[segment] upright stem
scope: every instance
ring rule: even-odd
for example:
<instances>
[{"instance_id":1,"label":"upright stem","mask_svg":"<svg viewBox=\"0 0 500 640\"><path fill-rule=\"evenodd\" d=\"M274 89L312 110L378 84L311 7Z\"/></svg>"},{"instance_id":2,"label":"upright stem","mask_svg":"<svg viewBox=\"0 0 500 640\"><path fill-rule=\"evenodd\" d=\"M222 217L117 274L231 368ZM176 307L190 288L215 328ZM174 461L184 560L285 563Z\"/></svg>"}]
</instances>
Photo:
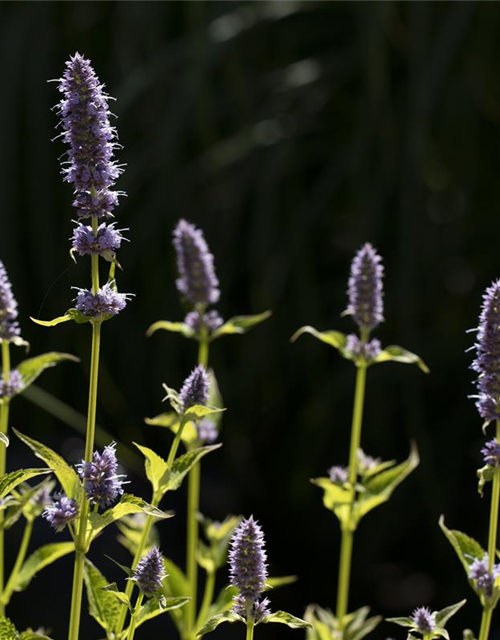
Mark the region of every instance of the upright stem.
<instances>
[{"instance_id":1,"label":"upright stem","mask_svg":"<svg viewBox=\"0 0 500 640\"><path fill-rule=\"evenodd\" d=\"M351 490L351 513L355 501L358 464L357 453L360 446L366 379L366 364L362 362L358 366L357 371L352 423L349 462L349 482ZM348 609L349 587L350 581L353 539L353 532L350 522L342 528L341 550L340 555L337 600L337 616L340 627L343 631L343 620L347 613Z\"/></svg>"},{"instance_id":2,"label":"upright stem","mask_svg":"<svg viewBox=\"0 0 500 640\"><path fill-rule=\"evenodd\" d=\"M186 622L185 637L188 639L194 637L194 632L197 604L197 596L198 568L196 559L196 555L199 533L197 514L199 510L200 488L200 463L196 463L190 471L188 475L187 531L186 574L189 587L189 595L191 599L186 605ZM199 341L198 362L206 368L208 366L209 350L209 344L206 333L203 333Z\"/></svg>"},{"instance_id":3,"label":"upright stem","mask_svg":"<svg viewBox=\"0 0 500 640\"><path fill-rule=\"evenodd\" d=\"M200 628L203 623L204 623L208 613L209 608L212 602L214 593L215 585L215 581L216 571L212 570L207 572L204 594L202 603L196 624L196 628Z\"/></svg>"},{"instance_id":4,"label":"upright stem","mask_svg":"<svg viewBox=\"0 0 500 640\"><path fill-rule=\"evenodd\" d=\"M133 640L135 633L136 625L138 616L141 608L142 602L144 595L142 592L139 592L134 610L134 612L131 617L130 625L128 633L127 640Z\"/></svg>"},{"instance_id":5,"label":"upright stem","mask_svg":"<svg viewBox=\"0 0 500 640\"><path fill-rule=\"evenodd\" d=\"M3 594L4 588L4 510L0 511L0 594ZM2 362L2 370L4 382L8 382L10 378L10 349L8 340L1 340ZM9 397L5 397L0 407L0 431L7 436L8 430L10 401ZM6 448L4 444L0 443L0 476L6 473ZM2 599L0 602L0 615L4 615L5 609L5 605Z\"/></svg>"},{"instance_id":6,"label":"upright stem","mask_svg":"<svg viewBox=\"0 0 500 640\"><path fill-rule=\"evenodd\" d=\"M491 500L489 529L488 544L488 571L492 576L496 557L498 523L500 496L500 468L495 468L493 478ZM488 640L493 610L491 606L486 605L483 610L479 640ZM500 443L500 420L496 420L496 441Z\"/></svg>"},{"instance_id":7,"label":"upright stem","mask_svg":"<svg viewBox=\"0 0 500 640\"><path fill-rule=\"evenodd\" d=\"M33 519L28 519L26 523L23 535L16 560L8 581L5 590L2 595L2 603L5 607L9 602L13 592L14 582L25 559L27 552L33 529L34 521Z\"/></svg>"},{"instance_id":8,"label":"upright stem","mask_svg":"<svg viewBox=\"0 0 500 640\"><path fill-rule=\"evenodd\" d=\"M253 620L250 616L247 620L247 625L246 640L253 640L254 630L255 625Z\"/></svg>"},{"instance_id":9,"label":"upright stem","mask_svg":"<svg viewBox=\"0 0 500 640\"><path fill-rule=\"evenodd\" d=\"M86 544L86 531L89 512L89 504L82 487L79 500L80 518L79 527L75 547L75 557L71 609L68 640L78 640L80 623L81 607L83 591L83 582L85 555L87 551ZM99 363L101 328L101 323L94 323L92 327L92 347L89 394L85 452L85 461L90 462L92 458L94 446ZM95 283L94 268L93 262L93 284ZM97 276L97 289L99 285Z\"/></svg>"}]
</instances>

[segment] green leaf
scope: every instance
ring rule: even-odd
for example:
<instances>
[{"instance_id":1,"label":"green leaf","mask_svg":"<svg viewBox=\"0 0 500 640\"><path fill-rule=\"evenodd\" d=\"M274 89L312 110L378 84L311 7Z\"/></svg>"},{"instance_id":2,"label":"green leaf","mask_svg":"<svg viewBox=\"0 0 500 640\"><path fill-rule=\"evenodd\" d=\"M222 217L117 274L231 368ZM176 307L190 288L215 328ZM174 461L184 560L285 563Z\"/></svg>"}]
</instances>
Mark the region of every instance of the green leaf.
<instances>
[{"instance_id":1,"label":"green leaf","mask_svg":"<svg viewBox=\"0 0 500 640\"><path fill-rule=\"evenodd\" d=\"M62 557L66 556L74 551L74 546L73 542L63 542L61 543L52 543L42 546L32 553L22 566L14 581L13 586L13 591L21 591L25 589L36 575L40 571Z\"/></svg>"},{"instance_id":2,"label":"green leaf","mask_svg":"<svg viewBox=\"0 0 500 640\"><path fill-rule=\"evenodd\" d=\"M11 621L7 618L3 616L0 616L0 640L19 640L19 635L15 627Z\"/></svg>"},{"instance_id":3,"label":"green leaf","mask_svg":"<svg viewBox=\"0 0 500 640\"><path fill-rule=\"evenodd\" d=\"M8 447L10 443L7 435L1 432L0 433L0 443L4 445L6 447Z\"/></svg>"},{"instance_id":4,"label":"green leaf","mask_svg":"<svg viewBox=\"0 0 500 640\"><path fill-rule=\"evenodd\" d=\"M435 616L436 625L439 627L445 627L449 619L457 613L459 609L465 605L467 599L464 599L459 602L453 605L451 605L437 612Z\"/></svg>"},{"instance_id":5,"label":"green leaf","mask_svg":"<svg viewBox=\"0 0 500 640\"><path fill-rule=\"evenodd\" d=\"M113 582L113 583L107 585L99 588L101 591L114 598L120 603L126 605L131 613L133 610L129 597L123 592L118 589L117 584Z\"/></svg>"},{"instance_id":6,"label":"green leaf","mask_svg":"<svg viewBox=\"0 0 500 640\"><path fill-rule=\"evenodd\" d=\"M238 595L238 589L235 587L229 585L220 591L218 596L214 603L210 606L207 617L209 619L232 608L234 604L234 597Z\"/></svg>"},{"instance_id":7,"label":"green leaf","mask_svg":"<svg viewBox=\"0 0 500 640\"><path fill-rule=\"evenodd\" d=\"M81 484L78 476L75 470L60 456L48 447L37 441L25 435L14 429L15 433L23 442L29 446L37 457L45 462L54 472L69 499L70 498L77 498Z\"/></svg>"},{"instance_id":8,"label":"green leaf","mask_svg":"<svg viewBox=\"0 0 500 640\"><path fill-rule=\"evenodd\" d=\"M212 341L224 335L244 334L249 330L267 319L272 315L272 311L266 311L260 314L236 316L227 321L212 334L211 339Z\"/></svg>"},{"instance_id":9,"label":"green leaf","mask_svg":"<svg viewBox=\"0 0 500 640\"><path fill-rule=\"evenodd\" d=\"M468 578L470 566L476 558L481 559L486 553L479 543L466 534L457 530L451 530L447 528L444 522L444 516L441 516L439 520L439 526L451 544L464 568ZM469 579L469 581L472 586L472 582Z\"/></svg>"},{"instance_id":10,"label":"green leaf","mask_svg":"<svg viewBox=\"0 0 500 640\"><path fill-rule=\"evenodd\" d=\"M169 428L176 435L180 425L180 416L175 412L165 412L153 418L146 418L145 423L149 425ZM182 442L188 447L194 443L198 438L198 434L194 421L187 421L184 425L181 437ZM216 414L214 420L219 419L220 414Z\"/></svg>"},{"instance_id":11,"label":"green leaf","mask_svg":"<svg viewBox=\"0 0 500 640\"><path fill-rule=\"evenodd\" d=\"M304 620L294 616L284 611L278 611L266 617L261 621L264 623L278 623L285 624L289 627L293 629L298 629L302 628L309 629L313 626Z\"/></svg>"},{"instance_id":12,"label":"green leaf","mask_svg":"<svg viewBox=\"0 0 500 640\"><path fill-rule=\"evenodd\" d=\"M52 469L44 469L33 468L29 469L20 469L0 476L0 499L4 498L16 487L22 483L36 476L47 474L52 472Z\"/></svg>"},{"instance_id":13,"label":"green leaf","mask_svg":"<svg viewBox=\"0 0 500 640\"><path fill-rule=\"evenodd\" d=\"M190 590L190 585L183 571L171 560L164 556L163 559L164 568L167 575L163 582L161 592L165 595L167 599L171 597L180 598L185 597ZM181 636L185 625L185 620L186 610L183 608L175 608L170 610L170 614Z\"/></svg>"},{"instance_id":14,"label":"green leaf","mask_svg":"<svg viewBox=\"0 0 500 640\"><path fill-rule=\"evenodd\" d=\"M334 512L343 527L354 530L351 526L350 521L351 505L352 491L348 485L344 486L334 483L329 478L324 477L313 479L310 481L324 490L323 499L323 503L326 508Z\"/></svg>"},{"instance_id":15,"label":"green leaf","mask_svg":"<svg viewBox=\"0 0 500 640\"><path fill-rule=\"evenodd\" d=\"M114 631L120 612L120 603L114 596L102 588L109 584L109 582L91 561L85 558L84 577L86 588L90 614L98 623L102 628L109 632Z\"/></svg>"},{"instance_id":16,"label":"green leaf","mask_svg":"<svg viewBox=\"0 0 500 640\"><path fill-rule=\"evenodd\" d=\"M201 418L205 417L209 415L219 414L226 410L223 408L219 408L203 405L195 405L190 407L184 414L184 418L190 420L197 420Z\"/></svg>"},{"instance_id":17,"label":"green leaf","mask_svg":"<svg viewBox=\"0 0 500 640\"><path fill-rule=\"evenodd\" d=\"M369 607L363 607L345 616L343 620L343 629L341 632L341 625L330 609L324 609L316 605L309 605L306 610L304 618L307 622L311 623L313 628L308 631L307 636L308 640L338 640L339 637L343 636L344 640L360 640L372 632L381 621L383 617L379 616L368 617L370 611Z\"/></svg>"},{"instance_id":18,"label":"green leaf","mask_svg":"<svg viewBox=\"0 0 500 640\"><path fill-rule=\"evenodd\" d=\"M386 621L392 623L396 624L403 627L410 628L415 628L415 623L413 619L409 617L395 617L393 618L387 618Z\"/></svg>"},{"instance_id":19,"label":"green leaf","mask_svg":"<svg viewBox=\"0 0 500 640\"><path fill-rule=\"evenodd\" d=\"M195 338L195 332L186 324L182 322L158 321L150 326L146 332L146 336L149 337L153 335L157 330L165 330L170 332L179 333L187 338Z\"/></svg>"},{"instance_id":20,"label":"green leaf","mask_svg":"<svg viewBox=\"0 0 500 640\"><path fill-rule=\"evenodd\" d=\"M302 335L307 333L338 350L343 354L347 340L345 334L335 331L325 331L321 332L310 326L304 326L295 332L291 339L293 343Z\"/></svg>"},{"instance_id":21,"label":"green leaf","mask_svg":"<svg viewBox=\"0 0 500 640\"><path fill-rule=\"evenodd\" d=\"M52 327L65 322L70 321L74 321L79 324L88 322L91 320L79 312L76 308L71 308L63 315L48 321L41 320L30 317L33 322L41 326L48 327Z\"/></svg>"},{"instance_id":22,"label":"green leaf","mask_svg":"<svg viewBox=\"0 0 500 640\"><path fill-rule=\"evenodd\" d=\"M137 620L136 627L153 618L166 612L181 608L192 599L189 597L171 597L169 598L165 598L161 601L154 598L149 599L143 607L142 607Z\"/></svg>"},{"instance_id":23,"label":"green leaf","mask_svg":"<svg viewBox=\"0 0 500 640\"><path fill-rule=\"evenodd\" d=\"M365 491L360 493L353 509L353 520L357 525L363 516L376 507L385 502L389 499L396 488L419 464L419 456L416 448L413 444L407 460L400 464L384 471L366 480L363 484Z\"/></svg>"},{"instance_id":24,"label":"green leaf","mask_svg":"<svg viewBox=\"0 0 500 640\"><path fill-rule=\"evenodd\" d=\"M199 564L204 567L206 571L212 571L222 567L226 564L228 546L235 529L241 520L241 516L229 516L222 522L216 522L204 517L200 515L205 535L209 543L209 546L205 545L200 539L197 557Z\"/></svg>"},{"instance_id":25,"label":"green leaf","mask_svg":"<svg viewBox=\"0 0 500 640\"><path fill-rule=\"evenodd\" d=\"M208 453L221 447L221 444L206 446L191 450L181 456L174 461L171 468L166 471L161 479L159 491L163 494L168 491L172 491L179 488L184 478L193 466L194 466Z\"/></svg>"},{"instance_id":26,"label":"green leaf","mask_svg":"<svg viewBox=\"0 0 500 640\"><path fill-rule=\"evenodd\" d=\"M410 364L416 364L424 373L429 373L429 369L422 359L417 355L399 346L393 345L387 347L373 360L373 364L391 361Z\"/></svg>"},{"instance_id":27,"label":"green leaf","mask_svg":"<svg viewBox=\"0 0 500 640\"><path fill-rule=\"evenodd\" d=\"M120 533L118 540L134 557L141 542L144 528L147 516L141 512L130 516L126 516L116 523ZM157 528L152 524L148 537L144 545L144 552L146 552L154 546L159 546L160 542Z\"/></svg>"},{"instance_id":28,"label":"green leaf","mask_svg":"<svg viewBox=\"0 0 500 640\"><path fill-rule=\"evenodd\" d=\"M141 512L160 519L164 519L172 517L172 513L164 512L134 495L128 494L124 494L116 505L106 511L102 515L94 512L90 514L88 522L88 529L87 534L89 543L106 527L125 516Z\"/></svg>"},{"instance_id":29,"label":"green leaf","mask_svg":"<svg viewBox=\"0 0 500 640\"><path fill-rule=\"evenodd\" d=\"M140 445L136 443L132 443L141 451L145 458L145 470L147 478L151 483L153 488L153 492L156 493L160 486L161 479L167 470L168 468L167 462L151 449Z\"/></svg>"},{"instance_id":30,"label":"green leaf","mask_svg":"<svg viewBox=\"0 0 500 640\"><path fill-rule=\"evenodd\" d=\"M486 483L492 481L494 476L494 466L486 465L481 468L477 470L478 482L478 491L482 498L483 494L484 487Z\"/></svg>"},{"instance_id":31,"label":"green leaf","mask_svg":"<svg viewBox=\"0 0 500 640\"><path fill-rule=\"evenodd\" d=\"M6 510L4 524L4 528L8 529L17 522L22 514L27 520L40 516L46 506L41 506L34 503L33 498L46 487L52 492L56 482L50 477L45 477L41 482L32 487L27 483L22 483L11 495L17 498L16 502Z\"/></svg>"},{"instance_id":32,"label":"green leaf","mask_svg":"<svg viewBox=\"0 0 500 640\"><path fill-rule=\"evenodd\" d=\"M22 384L17 393L21 393L27 388L40 376L42 372L51 367L55 366L61 362L66 361L80 362L79 358L67 353L49 352L23 361L16 368L22 377Z\"/></svg>"},{"instance_id":33,"label":"green leaf","mask_svg":"<svg viewBox=\"0 0 500 640\"><path fill-rule=\"evenodd\" d=\"M228 611L217 615L210 618L198 632L196 637L200 637L215 630L220 624L228 622L228 623L241 622L246 624L244 618L238 615L232 611Z\"/></svg>"},{"instance_id":34,"label":"green leaf","mask_svg":"<svg viewBox=\"0 0 500 640\"><path fill-rule=\"evenodd\" d=\"M287 575L289 576L273 577L268 578L265 589L264 590L270 589L274 589L289 585L295 583L299 578L295 575Z\"/></svg>"}]
</instances>

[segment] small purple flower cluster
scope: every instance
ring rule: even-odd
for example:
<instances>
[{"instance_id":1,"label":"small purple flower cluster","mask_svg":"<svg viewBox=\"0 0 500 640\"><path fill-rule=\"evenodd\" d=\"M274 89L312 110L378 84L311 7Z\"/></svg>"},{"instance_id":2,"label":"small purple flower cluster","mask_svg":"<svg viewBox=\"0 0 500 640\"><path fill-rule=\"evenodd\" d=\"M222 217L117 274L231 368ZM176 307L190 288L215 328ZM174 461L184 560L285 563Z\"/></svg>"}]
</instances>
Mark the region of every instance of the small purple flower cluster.
<instances>
[{"instance_id":1,"label":"small purple flower cluster","mask_svg":"<svg viewBox=\"0 0 500 640\"><path fill-rule=\"evenodd\" d=\"M493 467L500 468L500 444L494 437L492 440L488 441L485 445L481 450L485 464Z\"/></svg>"},{"instance_id":2,"label":"small purple flower cluster","mask_svg":"<svg viewBox=\"0 0 500 640\"><path fill-rule=\"evenodd\" d=\"M335 465L328 469L328 474L331 482L337 484L345 484L348 480L348 470L346 467Z\"/></svg>"},{"instance_id":3,"label":"small purple flower cluster","mask_svg":"<svg viewBox=\"0 0 500 640\"><path fill-rule=\"evenodd\" d=\"M123 494L123 475L117 474L118 468L118 464L116 454L116 445L114 442L105 447L101 453L94 451L91 463L83 461L78 466L78 472L83 482L85 491L88 499L93 504L103 508L108 506L117 499L118 496Z\"/></svg>"},{"instance_id":4,"label":"small purple flower cluster","mask_svg":"<svg viewBox=\"0 0 500 640\"><path fill-rule=\"evenodd\" d=\"M78 514L78 505L75 500L69 498L63 494L59 494L52 503L48 505L42 515L57 532L62 531L66 526L68 524L75 520Z\"/></svg>"},{"instance_id":5,"label":"small purple flower cluster","mask_svg":"<svg viewBox=\"0 0 500 640\"><path fill-rule=\"evenodd\" d=\"M14 297L11 284L4 266L0 260L0 341L9 341L16 337L20 336L20 328L17 319L18 315L17 306L17 302Z\"/></svg>"},{"instance_id":6,"label":"small purple flower cluster","mask_svg":"<svg viewBox=\"0 0 500 640\"><path fill-rule=\"evenodd\" d=\"M493 593L495 579L500 575L500 564L495 564L492 573L489 572L489 557L488 553L485 553L482 558L475 558L469 568L469 579L475 581L476 590L484 594L485 598L492 598Z\"/></svg>"},{"instance_id":7,"label":"small purple flower cluster","mask_svg":"<svg viewBox=\"0 0 500 640\"><path fill-rule=\"evenodd\" d=\"M367 243L358 251L352 262L348 286L349 303L346 312L353 317L361 331L370 332L384 320L383 313L383 288L382 281L384 268L381 263L381 258L371 244Z\"/></svg>"},{"instance_id":8,"label":"small purple flower cluster","mask_svg":"<svg viewBox=\"0 0 500 640\"><path fill-rule=\"evenodd\" d=\"M220 296L219 282L215 272L213 254L210 252L202 231L182 218L173 231L173 242L176 253L177 265L179 277L176 281L177 288L181 295L195 308L185 317L185 323L199 335L205 332L212 333L223 324L223 320L215 310L205 312L208 306L217 302Z\"/></svg>"},{"instance_id":9,"label":"small purple flower cluster","mask_svg":"<svg viewBox=\"0 0 500 640\"><path fill-rule=\"evenodd\" d=\"M186 412L190 408L196 405L205 405L208 399L209 391L209 379L206 371L203 365L199 364L195 368L184 382L179 394L179 400L182 412Z\"/></svg>"},{"instance_id":10,"label":"small purple flower cluster","mask_svg":"<svg viewBox=\"0 0 500 640\"><path fill-rule=\"evenodd\" d=\"M487 422L500 419L500 280L496 280L488 287L483 297L483 303L479 319L477 338L475 345L476 353L476 358L470 367L479 374L475 384L479 393L475 396L476 406L481 417Z\"/></svg>"},{"instance_id":11,"label":"small purple flower cluster","mask_svg":"<svg viewBox=\"0 0 500 640\"><path fill-rule=\"evenodd\" d=\"M348 334L345 351L351 358L356 359L361 357L368 363L372 362L381 352L381 344L379 340L375 338L367 342L363 342L356 334Z\"/></svg>"},{"instance_id":12,"label":"small purple flower cluster","mask_svg":"<svg viewBox=\"0 0 500 640\"><path fill-rule=\"evenodd\" d=\"M200 443L205 444L209 444L214 443L218 436L218 431L216 423L208 418L204 418L196 423L197 437Z\"/></svg>"},{"instance_id":13,"label":"small purple flower cluster","mask_svg":"<svg viewBox=\"0 0 500 640\"><path fill-rule=\"evenodd\" d=\"M418 631L424 635L428 634L435 630L436 626L435 617L434 615L428 607L418 607L413 613L411 617L417 631Z\"/></svg>"},{"instance_id":14,"label":"small purple flower cluster","mask_svg":"<svg viewBox=\"0 0 500 640\"><path fill-rule=\"evenodd\" d=\"M63 142L68 144L67 159L63 164L64 180L74 185L75 197L73 202L79 221L72 235L72 250L80 255L101 256L107 260L114 260L115 253L124 239L120 230L115 228L115 223L97 222L111 217L120 197L123 193L113 190L116 181L123 170L114 159L114 152L119 147L116 130L110 123L109 97L105 91L89 61L77 52L66 64L66 69L59 83L58 89L63 95L56 108L61 120ZM80 289L76 299L76 307L79 312L96 322L117 314L126 306L129 296L125 294L119 294L109 282L98 290ZM86 218L91 218L91 225L85 225L80 221Z\"/></svg>"},{"instance_id":15,"label":"small purple flower cluster","mask_svg":"<svg viewBox=\"0 0 500 640\"><path fill-rule=\"evenodd\" d=\"M269 614L268 603L267 599L260 601L259 599L264 590L268 575L267 568L267 555L265 549L265 543L263 531L252 515L250 518L243 520L237 528L232 538L229 554L230 574L230 583L237 588L239 592L238 596L234 599L234 611L245 618L249 616L256 621Z\"/></svg>"},{"instance_id":16,"label":"small purple flower cluster","mask_svg":"<svg viewBox=\"0 0 500 640\"><path fill-rule=\"evenodd\" d=\"M9 380L5 380L3 373L0 377L0 399L9 398L18 393L23 389L24 383L23 378L21 374L18 370L14 369L10 371Z\"/></svg>"},{"instance_id":17,"label":"small purple flower cluster","mask_svg":"<svg viewBox=\"0 0 500 640\"><path fill-rule=\"evenodd\" d=\"M153 547L138 563L131 578L130 579L136 583L143 594L149 597L151 596L162 587L162 582L166 575L164 568L162 556L161 552L157 547Z\"/></svg>"}]
</instances>

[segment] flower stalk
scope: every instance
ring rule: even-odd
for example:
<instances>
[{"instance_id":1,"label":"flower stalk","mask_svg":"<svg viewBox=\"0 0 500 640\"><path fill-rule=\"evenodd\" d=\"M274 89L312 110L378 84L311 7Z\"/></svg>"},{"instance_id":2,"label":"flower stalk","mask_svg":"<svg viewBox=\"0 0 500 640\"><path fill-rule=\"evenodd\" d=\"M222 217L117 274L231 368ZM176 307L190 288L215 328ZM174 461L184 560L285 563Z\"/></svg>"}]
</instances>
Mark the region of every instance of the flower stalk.
<instances>
[{"instance_id":1,"label":"flower stalk","mask_svg":"<svg viewBox=\"0 0 500 640\"><path fill-rule=\"evenodd\" d=\"M10 575L1 599L3 606L7 606L14 591L14 584L18 574L24 562L32 535L34 523L34 519L31 518L27 520L18 552L15 563Z\"/></svg>"}]
</instances>

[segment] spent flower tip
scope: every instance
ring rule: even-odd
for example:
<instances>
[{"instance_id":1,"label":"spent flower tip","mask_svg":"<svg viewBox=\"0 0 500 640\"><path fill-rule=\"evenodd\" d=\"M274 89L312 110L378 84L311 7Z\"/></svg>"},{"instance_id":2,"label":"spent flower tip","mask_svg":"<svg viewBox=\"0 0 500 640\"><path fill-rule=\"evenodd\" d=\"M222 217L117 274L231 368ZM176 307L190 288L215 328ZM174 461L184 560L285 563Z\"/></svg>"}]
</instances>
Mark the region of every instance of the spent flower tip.
<instances>
[{"instance_id":1,"label":"spent flower tip","mask_svg":"<svg viewBox=\"0 0 500 640\"><path fill-rule=\"evenodd\" d=\"M348 294L349 302L346 313L352 315L359 328L369 332L384 320L383 313L383 286L382 281L384 269L381 263L381 258L371 244L366 243L357 253L352 262L348 284Z\"/></svg>"}]
</instances>

